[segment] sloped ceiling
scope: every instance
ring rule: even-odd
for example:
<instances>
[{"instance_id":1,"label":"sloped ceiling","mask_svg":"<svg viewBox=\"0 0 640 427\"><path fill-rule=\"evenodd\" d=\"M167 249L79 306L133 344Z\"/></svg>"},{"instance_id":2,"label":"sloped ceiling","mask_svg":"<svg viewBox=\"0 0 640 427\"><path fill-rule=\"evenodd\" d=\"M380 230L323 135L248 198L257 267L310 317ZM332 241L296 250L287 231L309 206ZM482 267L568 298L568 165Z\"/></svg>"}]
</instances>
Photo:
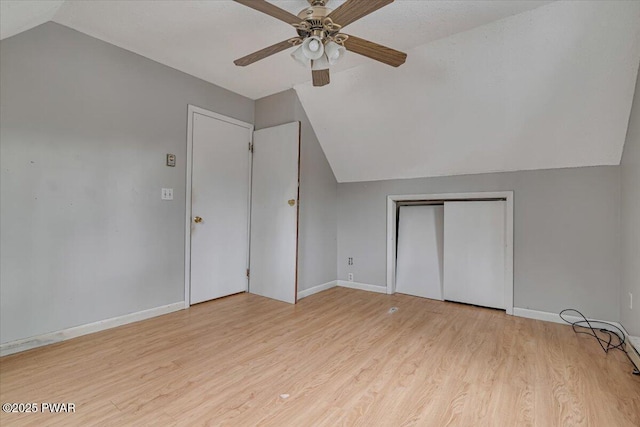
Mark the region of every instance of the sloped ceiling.
<instances>
[{"instance_id":1,"label":"sloped ceiling","mask_svg":"<svg viewBox=\"0 0 640 427\"><path fill-rule=\"evenodd\" d=\"M53 18L64 1L49 0L43 1L37 1L0 1L0 40L30 29L53 19Z\"/></svg>"},{"instance_id":2,"label":"sloped ceiling","mask_svg":"<svg viewBox=\"0 0 640 427\"><path fill-rule=\"evenodd\" d=\"M335 75L326 90L317 90L308 84L296 85L296 90L339 182L375 180L598 165L616 165L620 163L633 96L640 55L640 2L557 2L496 22L423 45L409 51L407 63L396 70L370 63Z\"/></svg>"},{"instance_id":3,"label":"sloped ceiling","mask_svg":"<svg viewBox=\"0 0 640 427\"><path fill-rule=\"evenodd\" d=\"M339 182L619 163L627 125L640 53L640 1L421 1L400 0L349 26L348 32L410 53L407 63L397 70L351 53L332 73L332 84L322 88L311 88L308 71L296 65L285 51L243 69L233 66L234 59L292 36L292 29L283 23L231 1L1 1L2 39L11 36L49 19L254 99L295 87ZM272 1L294 14L307 5L306 0ZM344 0L330 0L329 7L338 7Z\"/></svg>"}]
</instances>

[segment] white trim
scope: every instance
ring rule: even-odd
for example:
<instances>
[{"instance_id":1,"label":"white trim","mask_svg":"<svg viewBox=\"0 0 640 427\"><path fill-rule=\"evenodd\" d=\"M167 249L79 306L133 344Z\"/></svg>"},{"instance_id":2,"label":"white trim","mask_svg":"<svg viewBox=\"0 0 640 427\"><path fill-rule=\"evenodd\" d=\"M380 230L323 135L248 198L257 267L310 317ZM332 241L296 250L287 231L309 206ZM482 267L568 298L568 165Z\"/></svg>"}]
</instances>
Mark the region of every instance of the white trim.
<instances>
[{"instance_id":1,"label":"white trim","mask_svg":"<svg viewBox=\"0 0 640 427\"><path fill-rule=\"evenodd\" d=\"M186 177L185 210L186 214L185 223L185 239L184 290L184 308L190 307L190 284L191 262L191 219L192 211L191 207L192 203L192 180L193 134L193 107L188 105L187 143L186 158Z\"/></svg>"},{"instance_id":2,"label":"white trim","mask_svg":"<svg viewBox=\"0 0 640 427\"><path fill-rule=\"evenodd\" d=\"M547 312L522 308L514 307L513 312L514 316L557 323L566 324L560 317L558 313ZM579 318L575 316L566 316L567 319L571 321L577 321Z\"/></svg>"},{"instance_id":3,"label":"white trim","mask_svg":"<svg viewBox=\"0 0 640 427\"><path fill-rule=\"evenodd\" d=\"M309 296L329 289L338 286L337 281L338 280L334 280L329 282L312 287L298 292L297 297L298 300Z\"/></svg>"},{"instance_id":4,"label":"white trim","mask_svg":"<svg viewBox=\"0 0 640 427\"><path fill-rule=\"evenodd\" d=\"M513 312L514 316L562 324L568 325L570 324L566 322L560 317L559 313L556 313L534 310L514 307ZM612 321L606 321L588 318L588 320L598 327L606 327L606 324L600 322L605 322L611 324L619 328L624 332L626 332L620 323ZM583 321L584 320L581 316L567 315L563 315L567 320L571 322Z\"/></svg>"},{"instance_id":5,"label":"white trim","mask_svg":"<svg viewBox=\"0 0 640 427\"><path fill-rule=\"evenodd\" d=\"M185 307L184 301L170 304L145 310L87 324L28 338L5 343L0 345L0 356L4 356L42 346L67 340L81 336L113 328L127 324L159 316L184 309Z\"/></svg>"},{"instance_id":6,"label":"white trim","mask_svg":"<svg viewBox=\"0 0 640 427\"><path fill-rule=\"evenodd\" d=\"M460 200L483 199L506 199L505 262L505 308L507 314L513 315L513 288L514 284L513 267L513 214L514 208L513 199L514 195L513 191L494 192L452 193L436 194L425 194L391 195L387 196L387 269L386 294L395 294L396 258L395 254L397 227L396 209L398 201Z\"/></svg>"},{"instance_id":7,"label":"white trim","mask_svg":"<svg viewBox=\"0 0 640 427\"><path fill-rule=\"evenodd\" d=\"M193 115L197 113L206 116L248 129L248 144L253 144L253 135L254 125L249 123L234 119L199 107L189 104L188 109L187 133L186 169L185 210L186 214L185 219L185 231L184 296L184 308L190 307L190 283L191 249L192 183L193 149ZM247 251L246 268L249 268L250 221L251 203L251 189L252 153L247 148L250 163L249 172L249 177L248 216ZM248 277L247 280L247 286L245 290L248 290Z\"/></svg>"},{"instance_id":8,"label":"white trim","mask_svg":"<svg viewBox=\"0 0 640 427\"><path fill-rule=\"evenodd\" d=\"M378 293L387 293L386 287L382 286L374 285L362 283L337 280L337 286L342 287L361 290Z\"/></svg>"},{"instance_id":9,"label":"white trim","mask_svg":"<svg viewBox=\"0 0 640 427\"><path fill-rule=\"evenodd\" d=\"M248 176L249 187L247 205L248 205L247 212L247 242L246 265L247 272L250 272L250 258L251 236L251 220L252 204L253 172L253 141L254 126L249 124L249 142L251 150L248 149L249 153L249 178ZM246 287L245 291L249 293L250 287L250 276L248 273L246 280Z\"/></svg>"}]
</instances>

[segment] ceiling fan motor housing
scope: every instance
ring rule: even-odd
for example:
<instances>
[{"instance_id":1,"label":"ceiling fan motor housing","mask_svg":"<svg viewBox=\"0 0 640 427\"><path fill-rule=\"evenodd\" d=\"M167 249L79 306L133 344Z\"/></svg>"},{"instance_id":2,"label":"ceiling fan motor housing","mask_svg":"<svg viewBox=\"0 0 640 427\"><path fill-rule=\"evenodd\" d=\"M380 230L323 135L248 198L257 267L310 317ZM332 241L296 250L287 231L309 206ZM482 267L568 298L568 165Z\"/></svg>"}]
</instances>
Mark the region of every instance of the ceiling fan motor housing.
<instances>
[{"instance_id":1,"label":"ceiling fan motor housing","mask_svg":"<svg viewBox=\"0 0 640 427\"><path fill-rule=\"evenodd\" d=\"M298 14L299 19L307 21L310 20L317 20L321 21L332 12L332 9L328 8L325 6L311 6L304 9Z\"/></svg>"},{"instance_id":2,"label":"ceiling fan motor housing","mask_svg":"<svg viewBox=\"0 0 640 427\"><path fill-rule=\"evenodd\" d=\"M311 36L316 36L325 41L335 41L339 43L344 42L343 38L335 39L342 27L334 23L328 16L333 10L325 6L326 0L309 0L311 6L302 10L297 16L301 19L301 23L293 26L295 26L298 34L303 40Z\"/></svg>"}]
</instances>

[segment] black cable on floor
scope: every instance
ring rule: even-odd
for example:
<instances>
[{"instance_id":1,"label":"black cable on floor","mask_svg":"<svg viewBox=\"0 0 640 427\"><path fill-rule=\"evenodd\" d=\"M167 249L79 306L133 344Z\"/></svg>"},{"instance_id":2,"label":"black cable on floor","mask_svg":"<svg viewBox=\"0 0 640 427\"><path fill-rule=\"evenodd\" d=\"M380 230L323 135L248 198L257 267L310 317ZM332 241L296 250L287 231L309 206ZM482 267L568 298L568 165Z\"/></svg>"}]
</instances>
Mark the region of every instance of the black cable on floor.
<instances>
[{"instance_id":1,"label":"black cable on floor","mask_svg":"<svg viewBox=\"0 0 640 427\"><path fill-rule=\"evenodd\" d=\"M625 353L635 369L633 373L637 376L640 372L631 359L625 347L626 338L624 332L617 325L603 321L596 321L587 319L581 312L575 309L564 309L559 314L561 319L572 326L572 328L576 334L584 334L594 336L605 353L612 349L617 349ZM567 320L563 315L568 312L573 312L578 314L584 320L573 321ZM593 327L596 325L605 325L614 329L612 330L600 327ZM608 337L604 339L596 333L598 331ZM614 335L617 339L617 345L614 339Z\"/></svg>"}]
</instances>

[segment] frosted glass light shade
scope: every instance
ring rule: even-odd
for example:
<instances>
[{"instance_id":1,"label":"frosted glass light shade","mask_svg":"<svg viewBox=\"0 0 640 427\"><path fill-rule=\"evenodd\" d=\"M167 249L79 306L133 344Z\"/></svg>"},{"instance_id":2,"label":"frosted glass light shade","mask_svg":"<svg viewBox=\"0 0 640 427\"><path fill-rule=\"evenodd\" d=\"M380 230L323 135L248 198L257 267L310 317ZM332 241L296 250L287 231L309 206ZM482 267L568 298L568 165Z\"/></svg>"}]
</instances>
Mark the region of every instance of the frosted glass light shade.
<instances>
[{"instance_id":1,"label":"frosted glass light shade","mask_svg":"<svg viewBox=\"0 0 640 427\"><path fill-rule=\"evenodd\" d=\"M291 53L291 57L296 60L297 63L306 68L310 67L311 61L311 60L305 56L302 46L300 46Z\"/></svg>"},{"instance_id":2,"label":"frosted glass light shade","mask_svg":"<svg viewBox=\"0 0 640 427\"><path fill-rule=\"evenodd\" d=\"M312 70L322 70L329 69L330 67L330 63L328 59L326 54L315 60L312 63Z\"/></svg>"},{"instance_id":3,"label":"frosted glass light shade","mask_svg":"<svg viewBox=\"0 0 640 427\"><path fill-rule=\"evenodd\" d=\"M345 47L338 44L330 40L325 46L325 51L329 64L333 65L339 61L343 57L346 52Z\"/></svg>"}]
</instances>

